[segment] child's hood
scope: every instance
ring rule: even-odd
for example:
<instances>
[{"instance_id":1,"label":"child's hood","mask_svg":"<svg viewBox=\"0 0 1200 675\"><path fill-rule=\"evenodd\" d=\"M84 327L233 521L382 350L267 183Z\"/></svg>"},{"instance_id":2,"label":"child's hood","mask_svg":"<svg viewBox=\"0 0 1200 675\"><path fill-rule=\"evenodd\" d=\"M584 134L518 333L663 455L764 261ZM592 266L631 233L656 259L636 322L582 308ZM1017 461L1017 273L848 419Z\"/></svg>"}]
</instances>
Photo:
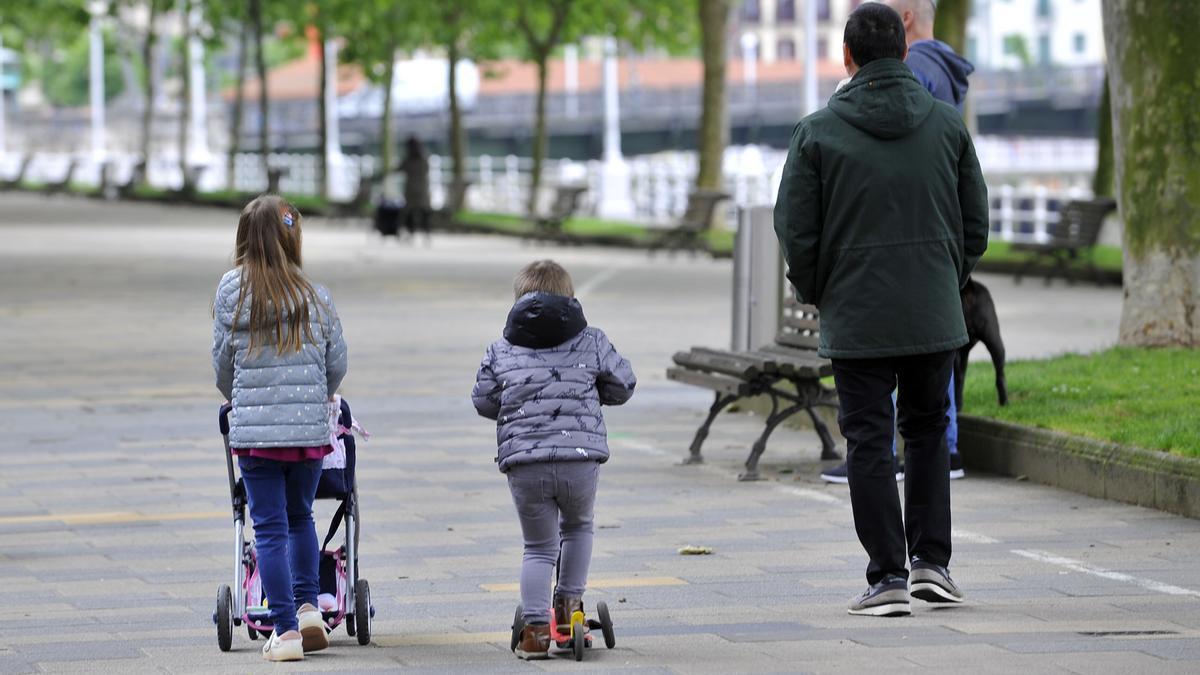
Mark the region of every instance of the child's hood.
<instances>
[{"instance_id":1,"label":"child's hood","mask_svg":"<svg viewBox=\"0 0 1200 675\"><path fill-rule=\"evenodd\" d=\"M583 331L588 325L580 303L576 298L535 292L526 294L518 299L509 313L503 335L512 344L528 348L541 349L563 344Z\"/></svg>"}]
</instances>

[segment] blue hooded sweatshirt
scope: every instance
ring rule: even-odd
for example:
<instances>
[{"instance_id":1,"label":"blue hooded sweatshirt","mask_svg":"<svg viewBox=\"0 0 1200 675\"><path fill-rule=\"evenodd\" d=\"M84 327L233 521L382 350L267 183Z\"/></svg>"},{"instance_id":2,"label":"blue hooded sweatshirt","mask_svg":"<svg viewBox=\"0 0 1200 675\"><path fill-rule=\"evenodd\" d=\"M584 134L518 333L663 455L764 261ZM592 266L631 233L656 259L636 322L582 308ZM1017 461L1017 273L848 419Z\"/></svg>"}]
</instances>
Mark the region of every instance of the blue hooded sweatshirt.
<instances>
[{"instance_id":1,"label":"blue hooded sweatshirt","mask_svg":"<svg viewBox=\"0 0 1200 675\"><path fill-rule=\"evenodd\" d=\"M946 43L936 40L921 40L910 45L906 63L914 73L919 81L936 99L953 105L962 113L968 87L967 77L976 70L971 63L959 55Z\"/></svg>"}]
</instances>

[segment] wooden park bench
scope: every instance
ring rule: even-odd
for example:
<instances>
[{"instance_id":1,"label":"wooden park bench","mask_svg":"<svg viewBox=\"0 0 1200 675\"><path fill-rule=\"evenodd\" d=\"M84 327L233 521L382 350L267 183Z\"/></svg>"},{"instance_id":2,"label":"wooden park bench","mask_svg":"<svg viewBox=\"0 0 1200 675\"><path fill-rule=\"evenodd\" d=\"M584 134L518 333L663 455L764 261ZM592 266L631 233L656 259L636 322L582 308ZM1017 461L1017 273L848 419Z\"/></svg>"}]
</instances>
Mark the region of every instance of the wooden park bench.
<instances>
[{"instance_id":1,"label":"wooden park bench","mask_svg":"<svg viewBox=\"0 0 1200 675\"><path fill-rule=\"evenodd\" d=\"M369 210L374 184L373 175L363 174L360 178L355 194L349 201L338 201L330 202L328 216L331 224L337 221L347 221L370 218Z\"/></svg>"},{"instance_id":2,"label":"wooden park bench","mask_svg":"<svg viewBox=\"0 0 1200 675\"><path fill-rule=\"evenodd\" d=\"M807 413L822 443L821 459L837 459L834 441L827 426L814 409L819 406L837 407L835 392L821 385L820 380L832 374L830 361L817 356L819 320L815 307L790 301L785 306L780 329L771 345L746 351L732 351L695 347L688 351L675 353L673 360L676 365L667 370L667 379L715 391L717 396L706 418L697 431L690 447L689 464L702 462L701 447L714 420L721 411L738 400L765 395L771 399L771 411L765 421L765 428L752 447L739 480L757 480L759 460L773 431L788 418L802 411Z\"/></svg>"},{"instance_id":3,"label":"wooden park bench","mask_svg":"<svg viewBox=\"0 0 1200 675\"><path fill-rule=\"evenodd\" d=\"M442 230L451 228L455 222L456 210L466 210L466 195L473 182L465 180L458 183L452 181L446 187L446 196L443 207L432 211L430 224L431 228Z\"/></svg>"},{"instance_id":4,"label":"wooden park bench","mask_svg":"<svg viewBox=\"0 0 1200 675\"><path fill-rule=\"evenodd\" d=\"M546 214L532 218L535 239L566 240L562 229L564 222L575 214L579 207L582 195L587 191L587 187L580 185L561 185L556 188L554 199L549 210Z\"/></svg>"},{"instance_id":5,"label":"wooden park bench","mask_svg":"<svg viewBox=\"0 0 1200 675\"><path fill-rule=\"evenodd\" d=\"M32 162L33 158L33 154L25 154L22 158L18 166L18 170L12 178L0 180L0 190L12 190L20 188L28 169Z\"/></svg>"},{"instance_id":6,"label":"wooden park bench","mask_svg":"<svg viewBox=\"0 0 1200 675\"><path fill-rule=\"evenodd\" d=\"M704 233L711 229L718 204L731 198L727 193L710 190L695 190L690 193L683 216L674 228L663 230L651 243L649 248L652 253L660 249L697 251L708 250L708 245L704 238Z\"/></svg>"},{"instance_id":7,"label":"wooden park bench","mask_svg":"<svg viewBox=\"0 0 1200 675\"><path fill-rule=\"evenodd\" d=\"M1068 202L1061 210L1059 220L1047 227L1048 240L1043 242L1014 243L1011 250L1029 253L1029 259L1015 272L1015 282L1019 283L1023 276L1047 263L1045 281L1048 286L1056 273L1061 274L1069 283L1073 282L1070 265L1082 260L1092 280L1099 281L1101 277L1094 263L1094 253L1106 216L1117 208L1116 201L1110 198L1097 198L1089 200L1076 200Z\"/></svg>"},{"instance_id":8,"label":"wooden park bench","mask_svg":"<svg viewBox=\"0 0 1200 675\"><path fill-rule=\"evenodd\" d=\"M129 199L135 196L136 188L143 184L146 179L147 163L145 159L141 159L132 168L129 179L126 183L116 185L116 191L119 199Z\"/></svg>"},{"instance_id":9,"label":"wooden park bench","mask_svg":"<svg viewBox=\"0 0 1200 675\"><path fill-rule=\"evenodd\" d=\"M63 174L61 180L52 182L47 182L42 189L43 194L48 195L52 195L62 193L68 191L72 177L78 164L78 160L74 157L71 157Z\"/></svg>"}]
</instances>

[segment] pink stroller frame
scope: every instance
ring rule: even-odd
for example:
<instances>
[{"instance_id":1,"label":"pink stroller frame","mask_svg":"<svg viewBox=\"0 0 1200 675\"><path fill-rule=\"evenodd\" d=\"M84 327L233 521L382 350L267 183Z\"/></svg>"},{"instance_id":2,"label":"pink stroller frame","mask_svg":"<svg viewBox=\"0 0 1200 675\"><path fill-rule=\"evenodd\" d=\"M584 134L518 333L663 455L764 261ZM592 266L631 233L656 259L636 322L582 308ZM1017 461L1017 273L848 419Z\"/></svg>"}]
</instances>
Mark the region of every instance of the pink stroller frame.
<instances>
[{"instance_id":1,"label":"pink stroller frame","mask_svg":"<svg viewBox=\"0 0 1200 675\"><path fill-rule=\"evenodd\" d=\"M337 500L339 504L321 548L321 593L332 591L336 601L335 609L321 611L326 624L330 631L345 623L348 635L355 637L361 646L370 642L374 608L371 604L369 583L358 576L359 513L355 475L356 456L353 430L356 426L348 404L343 398L338 421L338 438L346 449L346 468L323 470L316 498ZM220 584L213 620L217 627L219 648L228 652L232 646L232 634L235 626L245 626L250 640L268 636L274 630L264 600L254 541L245 539L247 497L242 479L236 475L228 438L230 405L226 404L220 410L219 419L224 445L233 511L235 542L235 559L233 585ZM344 543L332 550L327 550L344 519ZM332 567L332 579L324 572ZM333 586L326 588L327 579Z\"/></svg>"}]
</instances>

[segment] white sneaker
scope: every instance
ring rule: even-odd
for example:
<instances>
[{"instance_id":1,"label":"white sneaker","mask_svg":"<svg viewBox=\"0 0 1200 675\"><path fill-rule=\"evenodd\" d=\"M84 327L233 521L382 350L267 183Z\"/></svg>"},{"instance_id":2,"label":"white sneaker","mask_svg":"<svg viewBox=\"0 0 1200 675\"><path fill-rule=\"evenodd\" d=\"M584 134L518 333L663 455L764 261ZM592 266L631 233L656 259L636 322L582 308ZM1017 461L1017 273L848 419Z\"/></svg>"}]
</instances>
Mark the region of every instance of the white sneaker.
<instances>
[{"instance_id":1,"label":"white sneaker","mask_svg":"<svg viewBox=\"0 0 1200 675\"><path fill-rule=\"evenodd\" d=\"M302 636L303 653L325 650L329 645L328 633L321 611L309 603L305 603L299 608L298 613L299 630Z\"/></svg>"},{"instance_id":2,"label":"white sneaker","mask_svg":"<svg viewBox=\"0 0 1200 675\"><path fill-rule=\"evenodd\" d=\"M273 632L262 649L263 658L269 661L279 662L292 661L299 661L304 659L303 641L299 634L293 635L295 631L289 631L285 639Z\"/></svg>"}]
</instances>

